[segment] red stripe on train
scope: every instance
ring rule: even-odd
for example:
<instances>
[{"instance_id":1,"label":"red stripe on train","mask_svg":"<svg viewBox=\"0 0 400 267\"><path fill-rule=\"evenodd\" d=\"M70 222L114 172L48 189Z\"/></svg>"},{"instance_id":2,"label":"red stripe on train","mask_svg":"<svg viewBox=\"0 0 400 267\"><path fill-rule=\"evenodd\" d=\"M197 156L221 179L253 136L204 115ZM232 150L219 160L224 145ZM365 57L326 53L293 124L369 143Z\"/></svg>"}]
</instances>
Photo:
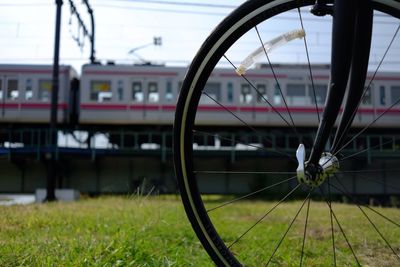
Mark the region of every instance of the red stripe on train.
<instances>
[{"instance_id":1,"label":"red stripe on train","mask_svg":"<svg viewBox=\"0 0 400 267\"><path fill-rule=\"evenodd\" d=\"M0 103L0 108L19 109L49 109L51 108L51 104L45 103ZM58 105L58 109L62 109L65 110L68 108L68 104L64 103L59 103Z\"/></svg>"},{"instance_id":2,"label":"red stripe on train","mask_svg":"<svg viewBox=\"0 0 400 267\"><path fill-rule=\"evenodd\" d=\"M0 106L1 108L5 107L3 108L8 108L12 109L17 108L15 109L19 108L19 103L1 103Z\"/></svg>"},{"instance_id":3,"label":"red stripe on train","mask_svg":"<svg viewBox=\"0 0 400 267\"><path fill-rule=\"evenodd\" d=\"M51 104L45 103L21 103L21 108L34 109L49 109L51 108ZM64 103L59 103L58 106L59 109L66 109L68 108L68 104Z\"/></svg>"},{"instance_id":4,"label":"red stripe on train","mask_svg":"<svg viewBox=\"0 0 400 267\"><path fill-rule=\"evenodd\" d=\"M82 104L80 105L81 109L92 110L126 110L128 109L128 105L114 104Z\"/></svg>"},{"instance_id":5,"label":"red stripe on train","mask_svg":"<svg viewBox=\"0 0 400 267\"><path fill-rule=\"evenodd\" d=\"M137 111L146 110L151 110L155 111L159 110L166 111L175 111L176 107L175 105L129 105L119 104L81 104L81 109L90 110L133 110ZM224 106L224 107L213 105L200 105L198 108L199 111L208 112L222 112L227 110L231 111L252 112L273 112L277 111L283 113L287 112L287 107L274 107L273 109L269 107L260 107L238 106ZM290 107L289 110L292 113L316 113L315 107ZM384 108L379 108L375 109L371 108L362 108L357 112L364 113L374 114L379 115L387 110ZM400 113L400 109L392 109L386 112L389 113ZM324 110L320 107L317 111L321 112Z\"/></svg>"},{"instance_id":6,"label":"red stripe on train","mask_svg":"<svg viewBox=\"0 0 400 267\"><path fill-rule=\"evenodd\" d=\"M137 111L144 110L158 110L162 108L162 106L158 105L138 105L118 104L97 104L85 103L87 104L82 104L80 105L81 109L88 110L133 110Z\"/></svg>"},{"instance_id":7,"label":"red stripe on train","mask_svg":"<svg viewBox=\"0 0 400 267\"><path fill-rule=\"evenodd\" d=\"M162 110L165 111L174 111L176 110L176 106L174 105L165 105L161 106Z\"/></svg>"}]
</instances>

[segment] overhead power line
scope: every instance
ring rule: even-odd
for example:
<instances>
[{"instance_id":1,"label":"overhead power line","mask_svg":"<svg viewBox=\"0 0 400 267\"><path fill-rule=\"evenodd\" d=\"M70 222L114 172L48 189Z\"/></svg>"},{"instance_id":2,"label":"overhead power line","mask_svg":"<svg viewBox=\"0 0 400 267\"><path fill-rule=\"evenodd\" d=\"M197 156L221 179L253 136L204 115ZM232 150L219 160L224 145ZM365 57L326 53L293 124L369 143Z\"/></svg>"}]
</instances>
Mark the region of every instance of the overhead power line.
<instances>
[{"instance_id":1,"label":"overhead power line","mask_svg":"<svg viewBox=\"0 0 400 267\"><path fill-rule=\"evenodd\" d=\"M127 10L127 9L139 11L150 11L154 12L173 13L187 14L206 15L221 16L225 16L229 13L226 12L222 13L223 12L217 13L219 12L209 12L203 11L185 10L169 9L157 8L149 8L133 6L114 5L104 4L96 4L95 7L100 7L111 8L122 9Z\"/></svg>"},{"instance_id":2,"label":"overhead power line","mask_svg":"<svg viewBox=\"0 0 400 267\"><path fill-rule=\"evenodd\" d=\"M152 0L114 0L114 2L128 2L135 3L158 4L165 5L184 6L194 6L198 7L217 8L232 9L238 7L238 5L226 5L218 4L198 3L200 2L195 3L174 1L170 1Z\"/></svg>"},{"instance_id":3,"label":"overhead power line","mask_svg":"<svg viewBox=\"0 0 400 267\"><path fill-rule=\"evenodd\" d=\"M26 3L1 3L0 6L5 7L35 7L44 6L49 7L53 5L50 3L28 3L30 4Z\"/></svg>"},{"instance_id":4,"label":"overhead power line","mask_svg":"<svg viewBox=\"0 0 400 267\"><path fill-rule=\"evenodd\" d=\"M111 8L127 10L146 11L150 12L173 13L184 14L184 15L188 14L201 15L218 16L222 17L227 16L229 12L214 12L202 11L183 9L171 9L151 7L142 7L130 5L124 5L102 4L96 4L95 7ZM274 17L273 19L284 20L289 20L298 21L299 19L297 16L297 11L288 11L286 15L282 15ZM325 21L318 17L310 16L312 17L307 17L302 19L305 21L311 21L316 22L325 23ZM399 22L395 21L383 21L381 20L374 23L378 24L382 24L393 25ZM382 17L386 19L387 15L381 14L376 14L375 17ZM116 0L115 2L121 1L125 2L128 1L133 3L137 2L131 2L135 0ZM308 11L302 11L302 13L308 13ZM137 1L146 2L146 1L137 0Z\"/></svg>"}]
</instances>

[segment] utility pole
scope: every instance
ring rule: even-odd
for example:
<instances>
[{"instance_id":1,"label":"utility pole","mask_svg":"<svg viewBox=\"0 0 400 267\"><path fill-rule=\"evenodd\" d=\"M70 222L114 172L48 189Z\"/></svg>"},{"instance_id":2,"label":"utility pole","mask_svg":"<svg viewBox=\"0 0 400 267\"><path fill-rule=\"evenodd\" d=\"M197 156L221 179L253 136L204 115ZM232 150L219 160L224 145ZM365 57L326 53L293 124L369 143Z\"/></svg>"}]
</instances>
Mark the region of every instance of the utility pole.
<instances>
[{"instance_id":1,"label":"utility pole","mask_svg":"<svg viewBox=\"0 0 400 267\"><path fill-rule=\"evenodd\" d=\"M56 155L58 144L58 136L57 123L59 83L59 62L60 46L61 24L61 15L63 0L55 0L56 6L56 16L54 50L53 65L52 80L51 103L49 134L48 143L51 149L46 153L47 181L47 192L45 201L55 201L56 199L55 192L57 176L57 162ZM83 2L86 6L91 17L92 34L89 33L72 0L69 0L72 15L76 15L79 24L83 30L84 36L89 36L92 45L90 59L91 63L95 63L94 32L94 20L93 11L90 6L88 0L83 0Z\"/></svg>"},{"instance_id":2,"label":"utility pole","mask_svg":"<svg viewBox=\"0 0 400 267\"><path fill-rule=\"evenodd\" d=\"M54 49L52 81L51 102L50 124L49 143L51 148L49 153L47 155L47 193L45 201L56 201L55 192L57 173L56 151L58 143L57 119L58 103L59 77L59 60L60 42L61 20L61 15L63 0L56 0L56 19L55 36Z\"/></svg>"}]
</instances>

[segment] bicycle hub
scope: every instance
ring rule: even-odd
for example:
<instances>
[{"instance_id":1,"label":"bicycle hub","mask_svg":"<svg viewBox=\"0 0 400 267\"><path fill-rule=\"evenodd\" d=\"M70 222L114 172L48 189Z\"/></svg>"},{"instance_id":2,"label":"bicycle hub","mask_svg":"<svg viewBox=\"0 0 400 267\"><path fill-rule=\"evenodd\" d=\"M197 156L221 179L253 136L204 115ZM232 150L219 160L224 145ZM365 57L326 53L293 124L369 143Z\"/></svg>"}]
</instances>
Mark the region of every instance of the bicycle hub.
<instances>
[{"instance_id":1,"label":"bicycle hub","mask_svg":"<svg viewBox=\"0 0 400 267\"><path fill-rule=\"evenodd\" d=\"M318 187L329 177L333 176L339 169L339 161L335 156L328 152L323 152L318 164L309 163L305 161L306 154L304 145L300 144L296 152L296 156L298 161L297 176L299 183L306 185L312 188Z\"/></svg>"}]
</instances>

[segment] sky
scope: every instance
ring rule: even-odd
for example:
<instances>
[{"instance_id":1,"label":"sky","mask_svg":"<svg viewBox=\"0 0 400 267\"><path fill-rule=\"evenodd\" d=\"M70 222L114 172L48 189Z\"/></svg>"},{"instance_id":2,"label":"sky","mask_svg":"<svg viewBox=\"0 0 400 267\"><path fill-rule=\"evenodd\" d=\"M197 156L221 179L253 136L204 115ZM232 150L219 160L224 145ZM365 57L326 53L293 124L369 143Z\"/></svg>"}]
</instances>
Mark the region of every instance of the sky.
<instances>
[{"instance_id":1,"label":"sky","mask_svg":"<svg viewBox=\"0 0 400 267\"><path fill-rule=\"evenodd\" d=\"M146 61L174 66L187 66L205 39L215 26L229 13L244 0L186 0L88 0L93 9L96 26L96 59L103 63L110 61L124 64L141 63ZM55 15L56 8L55 0L0 0L0 64L10 63L19 64L52 64L54 47ZM85 43L81 48L74 39L81 34L75 16L71 16L69 0L64 0L62 13L60 64L72 65L79 71L82 65L89 62L90 50L89 39L80 37ZM307 15L307 10L302 10L312 63L325 63L329 61L330 29L329 18L312 18ZM372 61L379 62L399 24L378 13L376 26L374 30L377 35L374 40L371 55ZM273 38L278 35L301 27L295 11L276 19L269 24L259 27L265 41ZM276 63L286 62L301 63L305 61L304 44L300 41L295 41L275 51L271 58ZM253 31L242 38L240 48L232 48L232 57L238 62L261 45ZM388 69L399 69L400 41L397 37L386 59ZM85 7L80 0L72 0L90 30L89 17ZM162 37L162 46L151 45L154 37ZM131 50L142 47L133 54L127 53Z\"/></svg>"},{"instance_id":2,"label":"sky","mask_svg":"<svg viewBox=\"0 0 400 267\"><path fill-rule=\"evenodd\" d=\"M94 12L95 24L95 39L96 57L100 62L112 61L129 64L133 62L139 63L143 60L158 63L163 63L186 66L208 34L222 18L243 1L232 0L226 1L218 1L218 5L210 7L206 5L216 1L168 1L164 4L159 1L90 0L89 2ZM54 47L55 18L56 8L55 1L43 0L1 0L0 5L0 63L42 63L47 64L52 62ZM90 51L90 41L85 37L83 49L72 38L78 36L78 27L75 17L71 16L69 0L64 0L62 8L62 19L60 61L63 64L71 64L77 67L88 62ZM81 4L81 0L73 0L82 18L90 29L89 17L85 6ZM128 54L129 50L153 43L153 37L162 37L162 46L150 45L144 48L137 50L135 54ZM202 5L195 6L196 2Z\"/></svg>"}]
</instances>

